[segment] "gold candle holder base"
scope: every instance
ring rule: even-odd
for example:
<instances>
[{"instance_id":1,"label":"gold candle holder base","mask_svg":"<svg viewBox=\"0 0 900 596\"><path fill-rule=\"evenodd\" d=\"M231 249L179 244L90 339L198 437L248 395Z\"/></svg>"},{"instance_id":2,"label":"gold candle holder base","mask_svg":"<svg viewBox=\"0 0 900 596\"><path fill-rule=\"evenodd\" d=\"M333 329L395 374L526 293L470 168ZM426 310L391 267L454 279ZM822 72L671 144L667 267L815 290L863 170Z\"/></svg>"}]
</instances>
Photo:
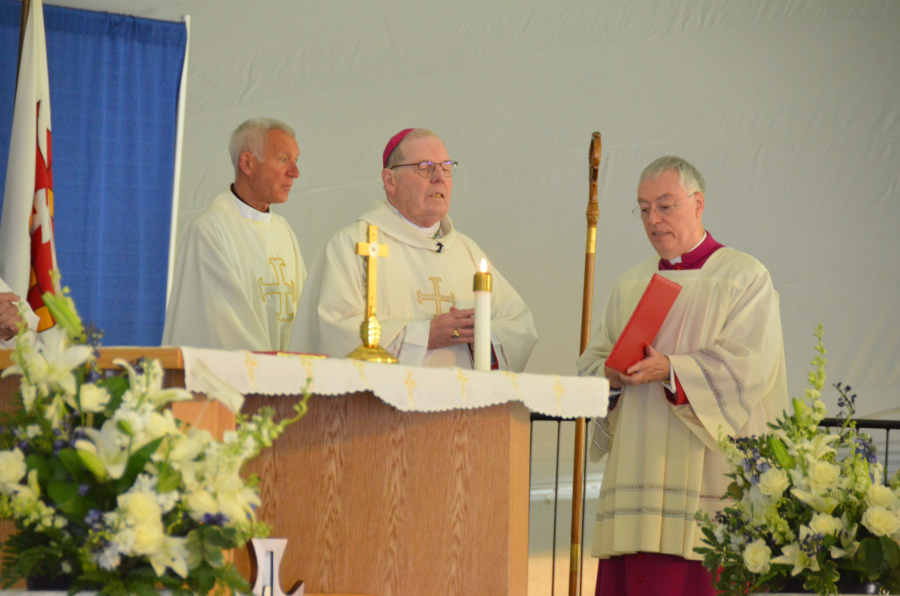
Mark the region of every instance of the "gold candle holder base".
<instances>
[{"instance_id":1,"label":"gold candle holder base","mask_svg":"<svg viewBox=\"0 0 900 596\"><path fill-rule=\"evenodd\" d=\"M362 345L357 348L347 355L347 358L360 360L369 362L388 363L398 363L398 359L378 345L380 338L380 325L375 317L373 316L362 322L360 330Z\"/></svg>"},{"instance_id":2,"label":"gold candle holder base","mask_svg":"<svg viewBox=\"0 0 900 596\"><path fill-rule=\"evenodd\" d=\"M371 347L361 345L348 355L347 358L370 362L385 363L398 363L398 359L388 352L379 346Z\"/></svg>"}]
</instances>

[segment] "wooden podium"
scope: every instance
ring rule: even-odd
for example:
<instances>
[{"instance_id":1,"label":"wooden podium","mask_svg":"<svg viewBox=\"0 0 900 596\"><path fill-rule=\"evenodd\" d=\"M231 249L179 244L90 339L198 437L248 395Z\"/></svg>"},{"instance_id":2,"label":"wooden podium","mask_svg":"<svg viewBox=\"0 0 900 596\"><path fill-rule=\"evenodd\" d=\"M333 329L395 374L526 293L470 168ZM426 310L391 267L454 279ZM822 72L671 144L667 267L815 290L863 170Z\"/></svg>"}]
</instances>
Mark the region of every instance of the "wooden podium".
<instances>
[{"instance_id":1,"label":"wooden podium","mask_svg":"<svg viewBox=\"0 0 900 596\"><path fill-rule=\"evenodd\" d=\"M436 413L401 412L368 392L331 397L312 396L308 414L247 467L260 478L262 506L257 516L274 527L271 536L289 539L281 566L281 585L288 588L300 579L306 582L306 593L348 593L378 596L416 596L465 594L527 596L530 426L528 410L517 402L476 409L462 409ZM108 348L101 351L101 366L111 367L113 358L133 359L141 354L160 359L173 386L183 386L184 376L180 351L173 348L136 349ZM296 398L248 395L243 410L248 413L268 404L280 417L289 416ZM233 427L233 420L216 404L209 404L200 424L215 432ZM202 406L201 401L175 405L176 416L189 420ZM0 380L0 405L5 406L18 381L16 377ZM238 569L249 576L249 556L243 551L234 556ZM0 369L8 365L8 351L0 351Z\"/></svg>"}]
</instances>

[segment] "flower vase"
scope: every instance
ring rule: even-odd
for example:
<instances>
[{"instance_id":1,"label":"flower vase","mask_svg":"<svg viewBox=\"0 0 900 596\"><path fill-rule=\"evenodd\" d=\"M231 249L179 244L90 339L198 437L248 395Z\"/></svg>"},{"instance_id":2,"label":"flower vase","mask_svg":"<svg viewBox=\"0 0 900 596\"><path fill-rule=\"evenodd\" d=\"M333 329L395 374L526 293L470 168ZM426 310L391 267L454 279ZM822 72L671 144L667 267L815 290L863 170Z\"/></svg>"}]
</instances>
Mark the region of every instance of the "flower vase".
<instances>
[{"instance_id":1,"label":"flower vase","mask_svg":"<svg viewBox=\"0 0 900 596\"><path fill-rule=\"evenodd\" d=\"M68 591L71 586L73 580L72 576L64 575L51 578L43 577L30 577L26 578L26 589L29 591Z\"/></svg>"},{"instance_id":2,"label":"flower vase","mask_svg":"<svg viewBox=\"0 0 900 596\"><path fill-rule=\"evenodd\" d=\"M887 594L887 592L881 590L879 584L875 582L871 582L863 584L843 584L838 581L838 596L861 596L870 595ZM805 591L803 592L781 592L777 593L781 596L801 596L814 593ZM776 593L761 593L755 592L748 596L771 596Z\"/></svg>"}]
</instances>

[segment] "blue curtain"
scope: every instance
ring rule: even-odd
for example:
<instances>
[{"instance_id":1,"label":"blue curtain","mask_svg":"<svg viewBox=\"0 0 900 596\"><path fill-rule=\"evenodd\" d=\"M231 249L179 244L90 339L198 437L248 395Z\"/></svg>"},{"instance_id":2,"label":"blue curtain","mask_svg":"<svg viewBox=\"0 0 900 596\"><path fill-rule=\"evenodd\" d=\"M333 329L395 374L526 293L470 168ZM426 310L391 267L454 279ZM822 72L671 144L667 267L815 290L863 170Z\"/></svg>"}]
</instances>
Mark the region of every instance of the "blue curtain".
<instances>
[{"instance_id":1,"label":"blue curtain","mask_svg":"<svg viewBox=\"0 0 900 596\"><path fill-rule=\"evenodd\" d=\"M104 331L104 345L160 345L164 321L178 97L187 33L184 24L44 5L51 101L53 174L57 255L63 284L69 286L82 318ZM0 190L4 186L14 101L21 2L0 0Z\"/></svg>"}]
</instances>

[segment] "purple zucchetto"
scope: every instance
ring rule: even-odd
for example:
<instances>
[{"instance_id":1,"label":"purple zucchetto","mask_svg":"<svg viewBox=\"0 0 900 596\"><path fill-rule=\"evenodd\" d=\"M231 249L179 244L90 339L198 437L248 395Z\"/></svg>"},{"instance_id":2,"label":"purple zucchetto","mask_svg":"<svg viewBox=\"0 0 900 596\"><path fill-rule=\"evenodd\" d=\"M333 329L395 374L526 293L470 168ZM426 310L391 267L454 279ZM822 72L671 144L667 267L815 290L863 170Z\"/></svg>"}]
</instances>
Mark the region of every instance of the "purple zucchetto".
<instances>
[{"instance_id":1,"label":"purple zucchetto","mask_svg":"<svg viewBox=\"0 0 900 596\"><path fill-rule=\"evenodd\" d=\"M387 167L386 165L389 157L392 152L399 144L411 131L416 130L413 128L407 128L397 133L390 139L385 148L383 155L383 167Z\"/></svg>"}]
</instances>

